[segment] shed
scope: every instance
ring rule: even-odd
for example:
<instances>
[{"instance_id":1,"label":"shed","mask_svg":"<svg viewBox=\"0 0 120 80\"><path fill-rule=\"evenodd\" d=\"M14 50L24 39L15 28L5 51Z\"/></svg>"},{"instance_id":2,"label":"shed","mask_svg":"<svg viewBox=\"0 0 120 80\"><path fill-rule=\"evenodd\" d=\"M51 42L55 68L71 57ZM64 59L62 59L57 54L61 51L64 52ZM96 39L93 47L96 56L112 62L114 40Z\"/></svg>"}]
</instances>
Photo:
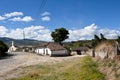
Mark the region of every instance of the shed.
<instances>
[{"instance_id":1,"label":"shed","mask_svg":"<svg viewBox=\"0 0 120 80\"><path fill-rule=\"evenodd\" d=\"M78 55L76 54L80 55L86 53L86 50L87 52L89 48L87 47L74 47L72 48L71 49L71 55Z\"/></svg>"}]
</instances>

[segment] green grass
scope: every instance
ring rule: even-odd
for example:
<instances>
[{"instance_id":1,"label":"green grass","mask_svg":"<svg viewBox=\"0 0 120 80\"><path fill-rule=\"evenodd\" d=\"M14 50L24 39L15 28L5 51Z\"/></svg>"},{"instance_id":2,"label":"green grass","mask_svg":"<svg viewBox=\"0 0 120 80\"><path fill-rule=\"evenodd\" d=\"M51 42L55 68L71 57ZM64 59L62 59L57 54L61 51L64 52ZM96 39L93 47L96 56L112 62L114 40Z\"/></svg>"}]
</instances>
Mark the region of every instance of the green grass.
<instances>
[{"instance_id":1,"label":"green grass","mask_svg":"<svg viewBox=\"0 0 120 80\"><path fill-rule=\"evenodd\" d=\"M52 65L49 64L48 66L48 64L44 65L38 65L26 67L24 69L29 71L26 74L25 72L23 76L18 78L12 79L10 80L104 80L104 75L97 70L98 65L90 58L92 57L83 57L85 58L80 59L82 58L77 58L72 60L61 62L63 63L52 64L54 65L50 64Z\"/></svg>"},{"instance_id":2,"label":"green grass","mask_svg":"<svg viewBox=\"0 0 120 80\"><path fill-rule=\"evenodd\" d=\"M105 80L105 76L101 73L99 72L97 68L98 68L98 64L95 62L89 57L84 57L86 58L83 58L82 62L81 65L82 63L81 68L81 73L79 74L80 76L80 80Z\"/></svg>"}]
</instances>

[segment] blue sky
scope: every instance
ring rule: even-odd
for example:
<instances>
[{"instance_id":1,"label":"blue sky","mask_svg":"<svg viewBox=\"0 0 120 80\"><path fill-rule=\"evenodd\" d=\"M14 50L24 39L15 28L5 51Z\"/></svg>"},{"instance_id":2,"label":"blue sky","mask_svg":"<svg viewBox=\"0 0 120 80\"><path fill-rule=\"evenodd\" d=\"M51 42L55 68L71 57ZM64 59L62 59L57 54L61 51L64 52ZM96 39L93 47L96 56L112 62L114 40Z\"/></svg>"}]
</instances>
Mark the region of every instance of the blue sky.
<instances>
[{"instance_id":1,"label":"blue sky","mask_svg":"<svg viewBox=\"0 0 120 80\"><path fill-rule=\"evenodd\" d=\"M50 32L57 28L63 27L69 30L70 35L69 41L87 39L92 39L94 34L97 34L102 33L108 38L115 38L120 35L120 0L6 0L1 0L0 5L0 33L1 31L0 37L9 37L18 39L22 39L23 38L22 33L24 29L26 36L26 38L28 38L40 40L51 41ZM43 4L45 1L45 5L41 7L41 5L42 1L44 1Z\"/></svg>"}]
</instances>

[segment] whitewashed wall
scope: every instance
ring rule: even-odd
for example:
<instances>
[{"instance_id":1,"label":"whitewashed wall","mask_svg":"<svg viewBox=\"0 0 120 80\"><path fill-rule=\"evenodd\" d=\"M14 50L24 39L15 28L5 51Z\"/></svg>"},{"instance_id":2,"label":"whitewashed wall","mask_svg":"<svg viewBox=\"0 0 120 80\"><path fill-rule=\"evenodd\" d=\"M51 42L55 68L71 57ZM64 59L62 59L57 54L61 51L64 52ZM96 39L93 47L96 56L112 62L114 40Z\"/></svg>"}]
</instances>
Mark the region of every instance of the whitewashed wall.
<instances>
[{"instance_id":1,"label":"whitewashed wall","mask_svg":"<svg viewBox=\"0 0 120 80\"><path fill-rule=\"evenodd\" d=\"M48 48L39 48L35 50L36 53L42 55L47 55L51 56L51 50Z\"/></svg>"},{"instance_id":2,"label":"whitewashed wall","mask_svg":"<svg viewBox=\"0 0 120 80\"><path fill-rule=\"evenodd\" d=\"M50 55L68 55L67 50L59 50L55 51L52 51L52 54Z\"/></svg>"},{"instance_id":3,"label":"whitewashed wall","mask_svg":"<svg viewBox=\"0 0 120 80\"><path fill-rule=\"evenodd\" d=\"M39 48L35 50L36 53L42 55L47 55L51 56L58 55L68 55L67 50L62 50L52 51L48 48Z\"/></svg>"}]
</instances>

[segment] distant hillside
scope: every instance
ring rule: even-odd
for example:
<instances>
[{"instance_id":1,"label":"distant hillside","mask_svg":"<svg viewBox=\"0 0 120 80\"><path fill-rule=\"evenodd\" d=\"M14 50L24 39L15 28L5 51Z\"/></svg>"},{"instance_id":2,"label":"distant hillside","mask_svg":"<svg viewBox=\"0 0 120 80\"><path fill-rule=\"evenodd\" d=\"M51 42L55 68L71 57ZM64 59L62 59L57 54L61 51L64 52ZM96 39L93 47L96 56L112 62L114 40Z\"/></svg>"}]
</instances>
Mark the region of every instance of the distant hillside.
<instances>
[{"instance_id":1,"label":"distant hillside","mask_svg":"<svg viewBox=\"0 0 120 80\"><path fill-rule=\"evenodd\" d=\"M30 45L34 46L37 45L41 45L47 42L43 41L41 41L30 39L24 39L26 40L22 39L15 39L4 37L0 37L0 40L3 41L6 45L10 46L12 41L14 41L15 45L18 46Z\"/></svg>"},{"instance_id":2,"label":"distant hillside","mask_svg":"<svg viewBox=\"0 0 120 80\"><path fill-rule=\"evenodd\" d=\"M76 47L84 47L82 46L87 47L91 48L91 46L92 40L80 40L78 41L66 42L64 44L67 48Z\"/></svg>"}]
</instances>

